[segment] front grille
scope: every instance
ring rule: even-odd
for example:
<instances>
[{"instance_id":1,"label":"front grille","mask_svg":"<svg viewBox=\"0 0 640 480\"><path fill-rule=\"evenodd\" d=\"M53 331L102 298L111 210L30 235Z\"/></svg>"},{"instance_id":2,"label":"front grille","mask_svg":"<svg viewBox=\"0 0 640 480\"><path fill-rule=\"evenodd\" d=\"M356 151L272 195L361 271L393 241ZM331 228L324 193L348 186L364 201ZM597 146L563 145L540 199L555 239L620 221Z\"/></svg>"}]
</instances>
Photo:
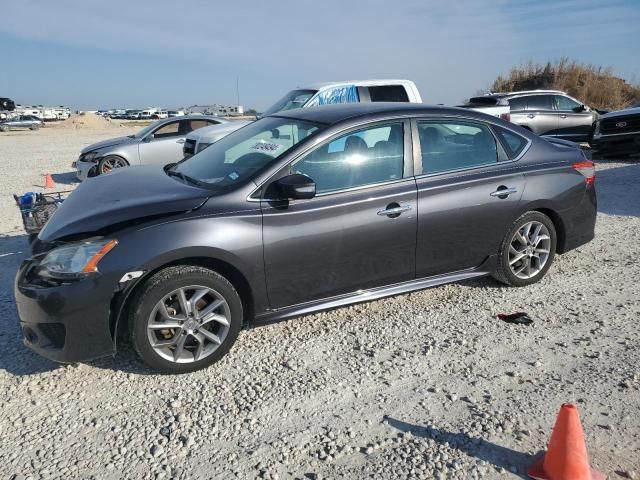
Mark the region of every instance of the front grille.
<instances>
[{"instance_id":1,"label":"front grille","mask_svg":"<svg viewBox=\"0 0 640 480\"><path fill-rule=\"evenodd\" d=\"M603 134L612 134L634 132L640 131L640 114L635 116L610 118L601 120L600 129Z\"/></svg>"},{"instance_id":2,"label":"front grille","mask_svg":"<svg viewBox=\"0 0 640 480\"><path fill-rule=\"evenodd\" d=\"M183 148L183 153L186 155L194 155L195 151L196 141L191 139L186 139Z\"/></svg>"}]
</instances>

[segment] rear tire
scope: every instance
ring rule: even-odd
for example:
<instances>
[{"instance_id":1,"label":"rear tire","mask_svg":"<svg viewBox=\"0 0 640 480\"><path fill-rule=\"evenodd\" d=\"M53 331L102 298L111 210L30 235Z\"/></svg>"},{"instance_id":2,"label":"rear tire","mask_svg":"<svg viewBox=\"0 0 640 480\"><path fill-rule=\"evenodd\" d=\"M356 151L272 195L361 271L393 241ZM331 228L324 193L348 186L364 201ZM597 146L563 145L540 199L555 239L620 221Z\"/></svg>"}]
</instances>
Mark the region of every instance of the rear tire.
<instances>
[{"instance_id":1,"label":"rear tire","mask_svg":"<svg viewBox=\"0 0 640 480\"><path fill-rule=\"evenodd\" d=\"M538 211L529 211L520 216L509 228L501 244L499 251L497 268L493 275L497 280L511 286L527 286L540 280L546 273L552 264L555 254L557 242L557 235L555 227L550 218Z\"/></svg>"},{"instance_id":2,"label":"rear tire","mask_svg":"<svg viewBox=\"0 0 640 480\"><path fill-rule=\"evenodd\" d=\"M135 295L131 305L129 320L132 344L140 357L149 366L163 373L186 373L206 368L220 359L229 351L238 336L243 320L243 311L241 299L233 286L226 278L211 270L202 267L186 265L167 268L158 272L145 282Z\"/></svg>"}]
</instances>

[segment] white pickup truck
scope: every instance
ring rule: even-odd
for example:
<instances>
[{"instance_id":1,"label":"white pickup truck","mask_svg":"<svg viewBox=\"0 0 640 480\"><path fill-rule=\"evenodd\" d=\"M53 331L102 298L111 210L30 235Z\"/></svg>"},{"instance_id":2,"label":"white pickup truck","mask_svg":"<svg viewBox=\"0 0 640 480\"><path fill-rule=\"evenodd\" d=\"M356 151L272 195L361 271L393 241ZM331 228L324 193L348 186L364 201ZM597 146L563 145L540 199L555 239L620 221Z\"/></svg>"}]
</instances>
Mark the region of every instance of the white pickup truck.
<instances>
[{"instance_id":1,"label":"white pickup truck","mask_svg":"<svg viewBox=\"0 0 640 480\"><path fill-rule=\"evenodd\" d=\"M420 94L415 84L411 80L388 79L384 80L369 80L341 81L311 85L303 88L297 88L291 91L264 112L263 115L269 115L278 112L298 108L304 108L328 104L382 102L398 102L423 103ZM199 129L187 135L183 147L183 155L187 158L197 153L232 132L250 122L244 121L236 121Z\"/></svg>"}]
</instances>

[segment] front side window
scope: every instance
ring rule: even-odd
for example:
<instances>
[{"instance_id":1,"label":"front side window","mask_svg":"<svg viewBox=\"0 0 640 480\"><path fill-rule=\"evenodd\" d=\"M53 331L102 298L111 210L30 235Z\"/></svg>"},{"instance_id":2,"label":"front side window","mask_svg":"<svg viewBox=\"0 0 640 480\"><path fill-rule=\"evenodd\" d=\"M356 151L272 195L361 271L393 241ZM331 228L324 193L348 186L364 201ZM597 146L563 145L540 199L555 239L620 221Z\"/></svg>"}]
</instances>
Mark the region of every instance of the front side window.
<instances>
[{"instance_id":1,"label":"front side window","mask_svg":"<svg viewBox=\"0 0 640 480\"><path fill-rule=\"evenodd\" d=\"M570 98L565 96L558 95L554 97L556 105L557 110L562 111L576 111L582 105L575 101Z\"/></svg>"},{"instance_id":2,"label":"front side window","mask_svg":"<svg viewBox=\"0 0 640 480\"><path fill-rule=\"evenodd\" d=\"M350 188L386 182L402 178L404 163L404 139L403 124L399 122L350 132L323 145L291 166L291 173L307 174L316 184L316 193L323 193L342 190Z\"/></svg>"},{"instance_id":3,"label":"front side window","mask_svg":"<svg viewBox=\"0 0 640 480\"><path fill-rule=\"evenodd\" d=\"M173 170L186 176L215 187L227 187L249 178L270 165L290 149L308 137L318 132L321 128L321 124L278 117L265 117L229 134L195 155L186 160L179 163Z\"/></svg>"},{"instance_id":4,"label":"front side window","mask_svg":"<svg viewBox=\"0 0 640 480\"><path fill-rule=\"evenodd\" d=\"M498 152L495 138L487 126L473 122L455 121L418 121L418 127L422 156L422 174L430 174L496 163L498 159Z\"/></svg>"},{"instance_id":5,"label":"front side window","mask_svg":"<svg viewBox=\"0 0 640 480\"><path fill-rule=\"evenodd\" d=\"M154 139L160 139L173 137L181 135L179 128L179 122L173 122L162 126L155 131L153 135Z\"/></svg>"},{"instance_id":6,"label":"front side window","mask_svg":"<svg viewBox=\"0 0 640 480\"><path fill-rule=\"evenodd\" d=\"M333 104L355 103L359 103L359 95L355 85L345 85L331 88L321 91L313 98L309 102L306 106L308 107Z\"/></svg>"}]
</instances>

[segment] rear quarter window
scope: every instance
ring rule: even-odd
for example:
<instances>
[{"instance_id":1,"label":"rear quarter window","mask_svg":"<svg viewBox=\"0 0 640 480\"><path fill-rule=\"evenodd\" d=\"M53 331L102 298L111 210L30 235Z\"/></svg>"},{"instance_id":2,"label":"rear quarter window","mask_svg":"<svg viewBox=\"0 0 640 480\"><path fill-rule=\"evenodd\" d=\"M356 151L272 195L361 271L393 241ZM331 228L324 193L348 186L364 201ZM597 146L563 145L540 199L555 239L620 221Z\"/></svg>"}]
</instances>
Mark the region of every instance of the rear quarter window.
<instances>
[{"instance_id":1,"label":"rear quarter window","mask_svg":"<svg viewBox=\"0 0 640 480\"><path fill-rule=\"evenodd\" d=\"M511 160L517 158L527 145L528 141L527 139L515 133L500 127L494 127L495 132L503 147L507 156Z\"/></svg>"},{"instance_id":2,"label":"rear quarter window","mask_svg":"<svg viewBox=\"0 0 640 480\"><path fill-rule=\"evenodd\" d=\"M368 86L371 102L409 102L408 95L403 85L389 85L385 86Z\"/></svg>"}]
</instances>

